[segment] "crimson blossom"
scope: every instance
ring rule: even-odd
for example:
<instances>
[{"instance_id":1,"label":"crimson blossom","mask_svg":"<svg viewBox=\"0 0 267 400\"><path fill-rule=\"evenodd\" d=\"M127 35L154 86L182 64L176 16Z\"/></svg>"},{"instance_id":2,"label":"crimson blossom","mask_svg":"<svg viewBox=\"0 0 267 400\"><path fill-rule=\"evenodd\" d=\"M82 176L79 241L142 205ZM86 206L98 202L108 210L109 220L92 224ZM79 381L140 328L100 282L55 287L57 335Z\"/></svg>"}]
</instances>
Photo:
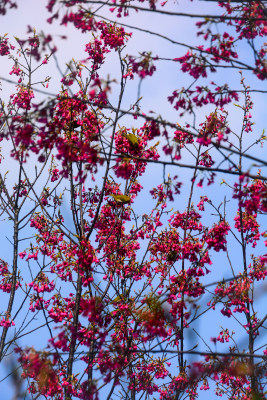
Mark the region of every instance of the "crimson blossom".
<instances>
[{"instance_id":1,"label":"crimson blossom","mask_svg":"<svg viewBox=\"0 0 267 400\"><path fill-rule=\"evenodd\" d=\"M32 27L25 13L27 32L23 38L0 33L0 55L8 70L0 79L3 87L0 108L0 206L2 221L2 251L0 262L1 319L0 360L11 362L12 372L2 370L1 385L5 391L5 379L11 379L16 398L63 400L146 399L172 400L214 398L237 400L259 400L267 398L267 357L265 299L267 268L267 233L265 220L267 211L266 137L261 128L261 107L266 98L267 62L266 58L267 10L265 1L232 1L184 0L181 4L154 0L46 0L38 4L38 12L46 20L46 31ZM0 13L3 21L24 11L22 1L1 0ZM63 52L74 43L80 58L62 62Z\"/></svg>"}]
</instances>

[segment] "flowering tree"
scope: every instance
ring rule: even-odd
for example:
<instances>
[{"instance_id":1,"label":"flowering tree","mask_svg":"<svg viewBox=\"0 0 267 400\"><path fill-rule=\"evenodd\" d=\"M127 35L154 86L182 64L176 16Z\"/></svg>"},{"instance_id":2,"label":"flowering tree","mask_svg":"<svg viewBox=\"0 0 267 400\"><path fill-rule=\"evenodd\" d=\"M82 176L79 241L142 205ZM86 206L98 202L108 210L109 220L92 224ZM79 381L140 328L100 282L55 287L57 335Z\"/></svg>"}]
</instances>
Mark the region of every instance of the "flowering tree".
<instances>
[{"instance_id":1,"label":"flowering tree","mask_svg":"<svg viewBox=\"0 0 267 400\"><path fill-rule=\"evenodd\" d=\"M40 79L39 74L55 60L60 70L52 34L38 31L29 26L27 38L10 39L8 35L0 37L0 55L10 60L10 77L1 77L3 82L15 83L15 89L6 102L1 101L0 120L2 145L0 187L2 226L12 227L10 238L13 253L0 260L1 320L0 360L5 360L10 350L14 349L31 398L64 399L196 399L203 390L226 399L265 399L267 350L264 332L267 315L260 309L267 269L265 217L267 210L266 160L262 157L266 136L254 128L252 96L264 91L259 84L267 79L266 51L267 12L263 1L213 2L214 14L187 14L184 7L154 0L127 1L49 0L45 6L49 13L48 32L52 24L71 25L88 39L81 60L71 60L61 78L61 90L51 94L50 78ZM197 20L196 45L180 42L160 33L128 23L133 15L145 15L153 21L153 17ZM150 111L145 102L147 93L142 87L173 62L189 86L183 87L175 82L167 98L158 93L161 111L166 105L174 109L173 120L159 110ZM137 32L153 36L154 41L163 40L184 51L170 59L146 50L129 56L128 47ZM1 0L0 13L4 15L18 6L15 1ZM210 329L197 329L198 320L211 325L216 334L211 338ZM116 63L115 78L104 73L105 66L114 65ZM233 87L231 77L239 75L239 86ZM43 337L37 346L32 347L32 337ZM135 92L137 101L127 101ZM221 84L211 81L212 73ZM154 188L150 180L158 181Z\"/></svg>"}]
</instances>

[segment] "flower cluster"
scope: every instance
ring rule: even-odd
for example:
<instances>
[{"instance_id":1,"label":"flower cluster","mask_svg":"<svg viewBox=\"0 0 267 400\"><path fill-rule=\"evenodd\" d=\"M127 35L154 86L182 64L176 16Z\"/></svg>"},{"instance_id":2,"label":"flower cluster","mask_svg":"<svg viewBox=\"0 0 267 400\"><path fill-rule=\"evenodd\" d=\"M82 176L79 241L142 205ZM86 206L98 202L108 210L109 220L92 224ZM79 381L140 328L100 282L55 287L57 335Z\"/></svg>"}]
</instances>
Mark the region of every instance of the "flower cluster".
<instances>
[{"instance_id":1,"label":"flower cluster","mask_svg":"<svg viewBox=\"0 0 267 400\"><path fill-rule=\"evenodd\" d=\"M237 198L239 201L239 205L244 208L249 215L252 215L260 211L267 212L267 186L265 182L257 179L250 184L246 183L245 182L241 188L239 183L235 184L233 198ZM240 178L240 183L244 180L245 176Z\"/></svg>"},{"instance_id":2,"label":"flower cluster","mask_svg":"<svg viewBox=\"0 0 267 400\"><path fill-rule=\"evenodd\" d=\"M31 108L31 101L33 97L34 99L34 94L32 90L25 87L21 85L18 85L17 89L18 89L17 93L14 95L12 95L10 96L12 100L12 104L18 106L16 107L20 108L27 110L30 110Z\"/></svg>"},{"instance_id":3,"label":"flower cluster","mask_svg":"<svg viewBox=\"0 0 267 400\"><path fill-rule=\"evenodd\" d=\"M251 287L252 282L250 278L246 277L241 277L234 280L229 283L230 284L221 283L216 287L215 292L215 298L212 304L214 308L216 303L221 301L221 299L224 299L223 304L223 308L221 309L221 313L229 318L232 314L231 306L232 307L234 306L233 312L243 313L248 314L249 312L248 306L252 301L249 295L249 291Z\"/></svg>"},{"instance_id":4,"label":"flower cluster","mask_svg":"<svg viewBox=\"0 0 267 400\"><path fill-rule=\"evenodd\" d=\"M54 110L54 118L49 124L45 124L39 131L39 137L37 143L39 149L43 151L55 148L57 151L56 158L62 161L63 173L67 175L67 166L69 162L81 162L85 163L88 170L93 171L96 166L100 161L98 157L97 144L99 137L99 133L103 126L103 124L94 113L88 110L88 106L81 97L83 93L78 93L72 98L69 97L65 90L59 98ZM44 160L42 156L39 156L39 161Z\"/></svg>"},{"instance_id":5,"label":"flower cluster","mask_svg":"<svg viewBox=\"0 0 267 400\"><path fill-rule=\"evenodd\" d=\"M207 146L211 143L213 138L219 143L226 140L226 135L230 133L230 129L227 125L227 113L222 109L219 114L217 110L213 112L207 117L205 122L200 124L199 136L196 141L202 145Z\"/></svg>"},{"instance_id":6,"label":"flower cluster","mask_svg":"<svg viewBox=\"0 0 267 400\"><path fill-rule=\"evenodd\" d=\"M19 349L16 350L20 353L19 361L23 367L23 371L22 378L30 378L35 381L31 384L29 389L31 393L40 393L45 396L53 397L56 395L62 399L63 389L59 381L59 377L54 367L57 361L56 356L52 362L47 357L47 353L38 353L33 349L29 349L25 351L22 351Z\"/></svg>"},{"instance_id":7,"label":"flower cluster","mask_svg":"<svg viewBox=\"0 0 267 400\"><path fill-rule=\"evenodd\" d=\"M212 248L217 252L221 250L226 250L226 243L227 245L226 237L227 236L230 229L230 227L226 222L222 221L219 224L215 224L211 229L204 233L202 240L206 242L210 250Z\"/></svg>"},{"instance_id":8,"label":"flower cluster","mask_svg":"<svg viewBox=\"0 0 267 400\"><path fill-rule=\"evenodd\" d=\"M0 260L0 275L2 278L0 281L0 290L4 291L2 292L10 293L11 291L12 286L13 282L13 276L9 269L8 263L1 259ZM15 284L15 290L17 290L20 285L20 283L19 279L16 279Z\"/></svg>"},{"instance_id":9,"label":"flower cluster","mask_svg":"<svg viewBox=\"0 0 267 400\"><path fill-rule=\"evenodd\" d=\"M140 56L139 58L135 58L132 56L129 57L129 61L132 71L132 73L136 73L141 79L143 79L147 76L152 76L156 70L156 67L152 61L157 60L157 57L152 57L152 53L150 52L143 52Z\"/></svg>"},{"instance_id":10,"label":"flower cluster","mask_svg":"<svg viewBox=\"0 0 267 400\"><path fill-rule=\"evenodd\" d=\"M129 129L123 128L118 131L115 136L115 154L120 154L124 156L116 159L116 164L114 168L117 177L121 177L125 179L130 179L135 180L145 172L146 164L145 160L153 159L157 160L159 157L156 144L148 148L148 140L153 139L153 132L157 135L154 125L147 125L141 129Z\"/></svg>"}]
</instances>

